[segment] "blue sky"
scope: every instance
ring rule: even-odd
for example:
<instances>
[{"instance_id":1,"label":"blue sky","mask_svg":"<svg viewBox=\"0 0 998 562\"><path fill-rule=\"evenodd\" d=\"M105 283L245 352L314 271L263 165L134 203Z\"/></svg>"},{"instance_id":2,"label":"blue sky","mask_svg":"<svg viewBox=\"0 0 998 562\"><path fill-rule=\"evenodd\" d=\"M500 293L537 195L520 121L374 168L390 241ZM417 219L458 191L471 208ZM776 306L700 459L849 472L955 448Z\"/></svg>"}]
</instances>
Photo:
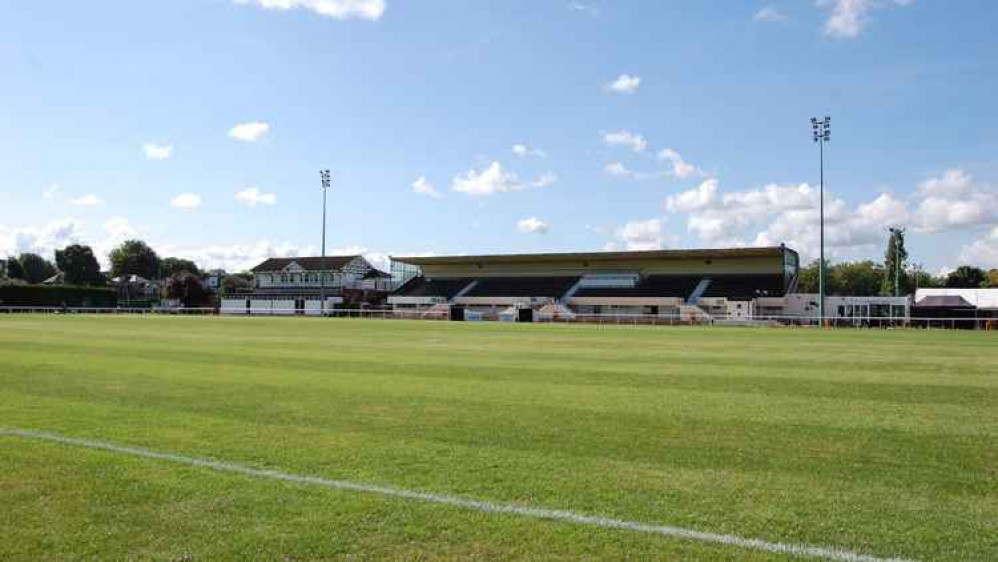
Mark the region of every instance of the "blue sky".
<instances>
[{"instance_id":1,"label":"blue sky","mask_svg":"<svg viewBox=\"0 0 998 562\"><path fill-rule=\"evenodd\" d=\"M328 247L334 251L361 251L380 261L385 255L701 247L787 243L810 257L817 251L818 150L810 138L810 116L832 115L832 140L827 149L828 252L836 259L881 258L888 226L906 225L913 259L934 272L968 262L998 268L998 135L992 97L998 89L998 4L989 1L859 0L741 2L290 0L52 0L0 4L0 254L28 251L48 252L71 241L86 241L102 253L126 237L142 237L162 253L238 270L268 256L318 252L320 227L319 169L332 169Z\"/></svg>"}]
</instances>

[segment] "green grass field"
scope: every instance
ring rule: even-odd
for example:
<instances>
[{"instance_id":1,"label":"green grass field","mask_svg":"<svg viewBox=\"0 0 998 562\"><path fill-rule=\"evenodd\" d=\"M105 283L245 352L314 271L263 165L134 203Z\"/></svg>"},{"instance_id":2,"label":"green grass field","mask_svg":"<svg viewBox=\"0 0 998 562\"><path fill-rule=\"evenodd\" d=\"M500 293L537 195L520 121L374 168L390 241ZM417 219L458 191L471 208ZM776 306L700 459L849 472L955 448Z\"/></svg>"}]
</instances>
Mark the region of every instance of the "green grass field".
<instances>
[{"instance_id":1,"label":"green grass field","mask_svg":"<svg viewBox=\"0 0 998 562\"><path fill-rule=\"evenodd\" d=\"M167 317L0 316L0 429L33 430L292 473L687 528L776 542L843 548L859 554L925 560L998 560L998 334L942 331L820 331L801 329L611 328L397 321ZM213 560L432 559L553 559L792 560L789 555L622 530L607 529L239 475L165 461L9 435L0 437L0 560L101 559Z\"/></svg>"}]
</instances>

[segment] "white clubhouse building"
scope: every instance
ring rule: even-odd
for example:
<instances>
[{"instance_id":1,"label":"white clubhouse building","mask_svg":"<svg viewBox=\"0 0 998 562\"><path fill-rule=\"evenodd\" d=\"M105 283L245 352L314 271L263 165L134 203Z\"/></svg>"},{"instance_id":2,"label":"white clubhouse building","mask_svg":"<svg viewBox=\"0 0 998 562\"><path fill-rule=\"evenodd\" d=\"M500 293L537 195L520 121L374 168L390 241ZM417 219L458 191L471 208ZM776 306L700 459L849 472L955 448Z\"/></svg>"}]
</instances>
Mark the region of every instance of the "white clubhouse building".
<instances>
[{"instance_id":1,"label":"white clubhouse building","mask_svg":"<svg viewBox=\"0 0 998 562\"><path fill-rule=\"evenodd\" d=\"M323 296L326 304L325 308L329 310L341 305L363 303L385 296L392 288L390 275L376 268L361 255L279 258L270 258L251 269L253 274L252 289L247 294L230 295L223 298L221 312L229 314L320 314Z\"/></svg>"}]
</instances>

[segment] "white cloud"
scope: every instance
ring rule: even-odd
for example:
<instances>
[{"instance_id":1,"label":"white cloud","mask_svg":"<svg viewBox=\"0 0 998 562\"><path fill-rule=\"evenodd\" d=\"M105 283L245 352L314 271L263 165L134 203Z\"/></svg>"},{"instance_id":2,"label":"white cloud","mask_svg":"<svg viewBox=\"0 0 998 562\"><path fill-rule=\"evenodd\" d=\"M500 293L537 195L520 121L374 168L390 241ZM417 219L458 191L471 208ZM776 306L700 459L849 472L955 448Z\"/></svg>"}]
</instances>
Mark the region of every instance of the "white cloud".
<instances>
[{"instance_id":1,"label":"white cloud","mask_svg":"<svg viewBox=\"0 0 998 562\"><path fill-rule=\"evenodd\" d=\"M201 202L201 198L199 195L192 193L181 193L170 200L170 205L175 208L183 210L191 210L198 207Z\"/></svg>"},{"instance_id":2,"label":"white cloud","mask_svg":"<svg viewBox=\"0 0 998 562\"><path fill-rule=\"evenodd\" d=\"M825 34L832 37L847 38L853 38L858 37L869 22L871 11L888 3L874 0L819 0L818 5L823 6L831 6L831 13L825 24L824 30ZM889 3L901 6L909 5L912 0L893 0Z\"/></svg>"},{"instance_id":3,"label":"white cloud","mask_svg":"<svg viewBox=\"0 0 998 562\"><path fill-rule=\"evenodd\" d=\"M787 18L779 9L772 5L767 5L756 11L753 17L754 21L773 23L783 22L787 20Z\"/></svg>"},{"instance_id":4,"label":"white cloud","mask_svg":"<svg viewBox=\"0 0 998 562\"><path fill-rule=\"evenodd\" d=\"M288 242L276 242L268 240L259 240L249 244L218 245L196 248L164 246L155 248L160 255L170 255L193 260L201 267L207 269L221 268L229 272L245 271L272 257L292 257L315 256L319 253L318 248L311 245L301 246ZM361 255L376 267L384 271L390 271L390 253L374 251L362 246L353 245L327 249L327 256L340 255ZM409 256L428 256L437 255L435 252L405 253Z\"/></svg>"},{"instance_id":5,"label":"white cloud","mask_svg":"<svg viewBox=\"0 0 998 562\"><path fill-rule=\"evenodd\" d=\"M59 191L60 187L57 183L52 183L43 193L43 199L50 199L54 198L55 194Z\"/></svg>"},{"instance_id":6,"label":"white cloud","mask_svg":"<svg viewBox=\"0 0 998 562\"><path fill-rule=\"evenodd\" d=\"M417 194L426 195L433 198L440 198L444 196L437 190L433 184L429 182L426 178L421 176L412 184L412 191Z\"/></svg>"},{"instance_id":7,"label":"white cloud","mask_svg":"<svg viewBox=\"0 0 998 562\"><path fill-rule=\"evenodd\" d=\"M679 178L687 178L694 175L705 175L703 171L684 161L679 153L672 149L666 148L658 154L659 160L669 161L672 167L671 174Z\"/></svg>"},{"instance_id":8,"label":"white cloud","mask_svg":"<svg viewBox=\"0 0 998 562\"><path fill-rule=\"evenodd\" d=\"M959 259L961 264L969 264L986 268L998 268L998 225L989 234L964 247L960 252Z\"/></svg>"},{"instance_id":9,"label":"white cloud","mask_svg":"<svg viewBox=\"0 0 998 562\"><path fill-rule=\"evenodd\" d=\"M975 184L973 178L960 169L947 170L941 177L927 179L920 184L917 193L920 199L914 214L914 226L917 231L931 232L990 225L998 221L998 193L984 186Z\"/></svg>"},{"instance_id":10,"label":"white cloud","mask_svg":"<svg viewBox=\"0 0 998 562\"><path fill-rule=\"evenodd\" d=\"M535 148L530 147L524 144L515 144L510 148L514 154L520 157L536 156L537 157L545 158L548 155L545 151Z\"/></svg>"},{"instance_id":11,"label":"white cloud","mask_svg":"<svg viewBox=\"0 0 998 562\"><path fill-rule=\"evenodd\" d=\"M636 152L643 152L647 147L647 142L641 135L625 130L605 134L603 138L604 142L610 146L625 146Z\"/></svg>"},{"instance_id":12,"label":"white cloud","mask_svg":"<svg viewBox=\"0 0 998 562\"><path fill-rule=\"evenodd\" d=\"M549 186L556 182L558 176L552 172L546 172L540 176L535 179L530 183L531 187L536 187L540 188Z\"/></svg>"},{"instance_id":13,"label":"white cloud","mask_svg":"<svg viewBox=\"0 0 998 562\"><path fill-rule=\"evenodd\" d=\"M603 170L609 175L617 177L627 177L635 174L619 161L615 161L607 164Z\"/></svg>"},{"instance_id":14,"label":"white cloud","mask_svg":"<svg viewBox=\"0 0 998 562\"><path fill-rule=\"evenodd\" d=\"M235 198L240 202L251 207L259 204L268 205L272 205L276 204L277 200L276 194L264 192L255 187L250 187L236 193Z\"/></svg>"},{"instance_id":15,"label":"white cloud","mask_svg":"<svg viewBox=\"0 0 998 562\"><path fill-rule=\"evenodd\" d=\"M100 261L102 268L109 269L110 265L109 254L113 248L130 239L134 239L139 237L139 229L132 225L130 221L125 217L117 216L106 221L103 225L103 239L99 240L92 246L96 257ZM160 254L162 258L164 254Z\"/></svg>"},{"instance_id":16,"label":"white cloud","mask_svg":"<svg viewBox=\"0 0 998 562\"><path fill-rule=\"evenodd\" d=\"M264 122L255 121L257 122L238 124L230 129L228 135L234 139L243 142L255 142L263 138L269 133L270 125Z\"/></svg>"},{"instance_id":17,"label":"white cloud","mask_svg":"<svg viewBox=\"0 0 998 562\"><path fill-rule=\"evenodd\" d=\"M910 225L914 231L926 233L994 226L998 223L998 193L977 182L962 170L954 169L922 182L912 197L902 199L888 193L879 194L871 200L853 205L826 193L825 210L825 239L828 256L843 258L877 252L885 242L888 228L899 225ZM783 242L798 250L809 260L817 256L819 245L819 191L808 184L792 185L770 184L758 189L720 193L716 179L710 178L696 188L666 198L665 206L672 213L687 214L687 229L707 245L775 245ZM992 242L987 237L963 248L968 256L986 256Z\"/></svg>"},{"instance_id":18,"label":"white cloud","mask_svg":"<svg viewBox=\"0 0 998 562\"><path fill-rule=\"evenodd\" d=\"M106 237L115 243L119 243L138 235L138 231L125 217L114 217L105 222L103 226Z\"/></svg>"},{"instance_id":19,"label":"white cloud","mask_svg":"<svg viewBox=\"0 0 998 562\"><path fill-rule=\"evenodd\" d=\"M594 17L599 15L599 9L595 6L591 4L576 1L568 3L568 8L573 11L578 12L584 13Z\"/></svg>"},{"instance_id":20,"label":"white cloud","mask_svg":"<svg viewBox=\"0 0 998 562\"><path fill-rule=\"evenodd\" d=\"M47 259L53 259L55 249L63 249L67 245L80 242L83 238L82 223L72 218L66 218L52 221L38 227L33 226L13 227L0 226L0 257L28 252L40 254Z\"/></svg>"},{"instance_id":21,"label":"white cloud","mask_svg":"<svg viewBox=\"0 0 998 562\"><path fill-rule=\"evenodd\" d=\"M615 235L615 241L607 245L607 250L617 250L622 249L631 251L652 250L662 249L663 245L662 220L657 218L646 220L629 222L616 230Z\"/></svg>"},{"instance_id":22,"label":"white cloud","mask_svg":"<svg viewBox=\"0 0 998 562\"><path fill-rule=\"evenodd\" d=\"M889 194L882 194L870 202L862 204L853 209L840 199L826 200L825 239L827 254L832 256L869 255L887 240L887 229L905 220L906 214L905 204ZM820 247L819 211L815 208L784 211L765 229L756 236L753 245L774 245L784 242L812 259L818 256Z\"/></svg>"},{"instance_id":23,"label":"white cloud","mask_svg":"<svg viewBox=\"0 0 998 562\"><path fill-rule=\"evenodd\" d=\"M462 175L456 176L453 180L451 190L477 196L486 196L496 193L508 192L520 190L524 187L521 183L516 173L503 170L499 162L493 161L490 166L481 172L471 170Z\"/></svg>"},{"instance_id":24,"label":"white cloud","mask_svg":"<svg viewBox=\"0 0 998 562\"><path fill-rule=\"evenodd\" d=\"M549 224L535 217L528 217L530 218L523 219L517 222L517 228L521 233L538 234L542 234L547 233L550 229Z\"/></svg>"},{"instance_id":25,"label":"white cloud","mask_svg":"<svg viewBox=\"0 0 998 562\"><path fill-rule=\"evenodd\" d=\"M687 223L688 230L709 245L726 245L734 240L740 240L752 230L764 227L768 222L784 216L796 217L798 213L816 209L817 199L816 191L806 184L782 186L771 184L759 189L727 193L717 196L717 181L708 180L696 189L667 199L666 206L671 212L690 212Z\"/></svg>"},{"instance_id":26,"label":"white cloud","mask_svg":"<svg viewBox=\"0 0 998 562\"><path fill-rule=\"evenodd\" d=\"M233 0L238 4L252 4L267 9L285 11L296 9L303 9L323 16L341 20L352 19L362 19L375 21L381 18L386 8L386 0Z\"/></svg>"},{"instance_id":27,"label":"white cloud","mask_svg":"<svg viewBox=\"0 0 998 562\"><path fill-rule=\"evenodd\" d=\"M87 194L80 197L67 200L67 203L71 205L83 207L96 207L104 202L94 194Z\"/></svg>"},{"instance_id":28,"label":"white cloud","mask_svg":"<svg viewBox=\"0 0 998 562\"><path fill-rule=\"evenodd\" d=\"M638 76L631 76L627 74L622 74L615 80L605 86L607 90L618 93L629 94L636 92L640 85L642 79Z\"/></svg>"},{"instance_id":29,"label":"white cloud","mask_svg":"<svg viewBox=\"0 0 998 562\"><path fill-rule=\"evenodd\" d=\"M143 145L143 151L147 159L152 160L168 160L172 155L173 147L168 145L158 145L151 143L147 143Z\"/></svg>"},{"instance_id":30,"label":"white cloud","mask_svg":"<svg viewBox=\"0 0 998 562\"><path fill-rule=\"evenodd\" d=\"M944 172L943 176L936 178L929 178L920 183L918 187L918 193L923 196L928 197L958 197L966 195L972 190L972 177L967 174L962 169L951 169Z\"/></svg>"},{"instance_id":31,"label":"white cloud","mask_svg":"<svg viewBox=\"0 0 998 562\"><path fill-rule=\"evenodd\" d=\"M278 243L265 240L260 240L254 243L227 245L215 245L193 248L176 247L166 245L154 248L161 255L169 255L192 260L205 269L223 269L229 272L235 272L247 270L270 257L295 257L313 255L317 253L313 246L301 247L288 242ZM329 251L328 255L342 255L339 251L334 249Z\"/></svg>"},{"instance_id":32,"label":"white cloud","mask_svg":"<svg viewBox=\"0 0 998 562\"><path fill-rule=\"evenodd\" d=\"M698 211L709 207L715 203L717 199L717 193L718 183L716 179L708 179L702 183L699 187L679 194L674 196L669 196L666 200L666 207L669 211L674 212L688 213Z\"/></svg>"},{"instance_id":33,"label":"white cloud","mask_svg":"<svg viewBox=\"0 0 998 562\"><path fill-rule=\"evenodd\" d=\"M819 247L819 191L806 184L790 185L769 184L761 188L720 194L716 179L708 179L697 188L666 198L666 207L670 212L687 214L687 229L708 246L766 246L784 243L801 252L806 260L816 257ZM908 217L905 203L889 194L882 194L871 201L852 208L842 200L826 196L825 213L825 241L829 256L865 255L874 250L886 239L887 227L905 223Z\"/></svg>"}]
</instances>

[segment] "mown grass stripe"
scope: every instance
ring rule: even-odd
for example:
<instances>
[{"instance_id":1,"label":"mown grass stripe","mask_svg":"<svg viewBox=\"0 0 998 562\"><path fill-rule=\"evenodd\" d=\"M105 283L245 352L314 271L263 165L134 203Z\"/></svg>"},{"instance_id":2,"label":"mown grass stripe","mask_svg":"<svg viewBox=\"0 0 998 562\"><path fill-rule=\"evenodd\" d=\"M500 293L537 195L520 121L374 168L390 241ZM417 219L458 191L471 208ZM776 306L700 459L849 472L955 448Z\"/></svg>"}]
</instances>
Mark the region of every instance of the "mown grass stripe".
<instances>
[{"instance_id":1,"label":"mown grass stripe","mask_svg":"<svg viewBox=\"0 0 998 562\"><path fill-rule=\"evenodd\" d=\"M254 468L234 463L186 456L92 440L75 438L39 431L0 428L0 435L51 442L151 459L160 460L218 471L342 490L375 494L446 505L496 514L504 514L604 528L631 531L768 552L846 562L913 562L903 558L883 558L839 548L775 542L663 525L657 525L566 511L490 502L434 493L288 473L272 470Z\"/></svg>"}]
</instances>

